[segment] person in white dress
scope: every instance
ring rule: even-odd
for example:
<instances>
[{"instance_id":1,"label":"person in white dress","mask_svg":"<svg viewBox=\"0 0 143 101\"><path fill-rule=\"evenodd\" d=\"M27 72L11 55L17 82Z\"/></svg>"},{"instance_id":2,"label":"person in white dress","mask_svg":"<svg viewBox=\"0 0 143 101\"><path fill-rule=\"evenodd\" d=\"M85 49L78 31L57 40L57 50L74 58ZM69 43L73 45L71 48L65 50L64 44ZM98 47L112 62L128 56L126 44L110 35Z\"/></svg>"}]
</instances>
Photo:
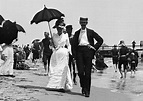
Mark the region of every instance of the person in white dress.
<instances>
[{"instance_id":1,"label":"person in white dress","mask_svg":"<svg viewBox=\"0 0 143 101\"><path fill-rule=\"evenodd\" d=\"M13 72L13 68L14 58L13 54L14 55L13 47L12 44L5 44L1 47L3 47L3 52L2 50L1 59L4 61L1 63L0 70L0 76L9 76L14 77Z\"/></svg>"},{"instance_id":2,"label":"person in white dress","mask_svg":"<svg viewBox=\"0 0 143 101\"><path fill-rule=\"evenodd\" d=\"M65 92L67 90L71 90L73 86L71 77L70 72L70 70L68 64L69 56L69 52L71 52L71 47L69 41L68 34L66 33L64 33L64 24L60 21L63 19L58 19L56 22L55 26L52 28L56 28L57 29L57 33L53 33L53 41L55 48L54 47L50 62L50 67L49 67L50 69L48 82L47 87L48 88L56 89L60 91Z\"/></svg>"},{"instance_id":3,"label":"person in white dress","mask_svg":"<svg viewBox=\"0 0 143 101\"><path fill-rule=\"evenodd\" d=\"M1 65L4 61L1 59L1 55L3 50L0 44L0 67Z\"/></svg>"}]
</instances>

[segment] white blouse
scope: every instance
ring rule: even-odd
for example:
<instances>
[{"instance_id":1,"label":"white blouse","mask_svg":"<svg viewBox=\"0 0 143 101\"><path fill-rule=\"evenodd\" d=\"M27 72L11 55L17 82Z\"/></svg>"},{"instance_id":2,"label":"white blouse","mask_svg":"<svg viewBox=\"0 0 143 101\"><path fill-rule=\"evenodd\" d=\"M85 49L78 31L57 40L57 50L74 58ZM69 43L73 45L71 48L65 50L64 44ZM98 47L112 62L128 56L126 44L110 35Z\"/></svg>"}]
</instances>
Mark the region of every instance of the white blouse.
<instances>
[{"instance_id":1,"label":"white blouse","mask_svg":"<svg viewBox=\"0 0 143 101\"><path fill-rule=\"evenodd\" d=\"M71 53L71 46L69 40L68 34L67 33L63 33L59 36L58 34L54 33L53 34L53 40L54 44L56 47L56 49L67 46L68 51Z\"/></svg>"}]
</instances>

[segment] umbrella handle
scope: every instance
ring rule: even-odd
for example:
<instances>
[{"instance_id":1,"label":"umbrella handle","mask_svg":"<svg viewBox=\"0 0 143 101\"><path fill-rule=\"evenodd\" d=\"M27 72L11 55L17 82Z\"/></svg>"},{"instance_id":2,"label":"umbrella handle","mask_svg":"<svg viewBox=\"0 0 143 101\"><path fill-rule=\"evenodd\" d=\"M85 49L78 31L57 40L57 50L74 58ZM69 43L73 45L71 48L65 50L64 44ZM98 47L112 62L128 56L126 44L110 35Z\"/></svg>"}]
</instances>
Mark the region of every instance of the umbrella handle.
<instances>
[{"instance_id":1,"label":"umbrella handle","mask_svg":"<svg viewBox=\"0 0 143 101\"><path fill-rule=\"evenodd\" d=\"M49 21L48 24L51 36L51 41L54 48L55 48L55 46L53 40L52 33Z\"/></svg>"}]
</instances>

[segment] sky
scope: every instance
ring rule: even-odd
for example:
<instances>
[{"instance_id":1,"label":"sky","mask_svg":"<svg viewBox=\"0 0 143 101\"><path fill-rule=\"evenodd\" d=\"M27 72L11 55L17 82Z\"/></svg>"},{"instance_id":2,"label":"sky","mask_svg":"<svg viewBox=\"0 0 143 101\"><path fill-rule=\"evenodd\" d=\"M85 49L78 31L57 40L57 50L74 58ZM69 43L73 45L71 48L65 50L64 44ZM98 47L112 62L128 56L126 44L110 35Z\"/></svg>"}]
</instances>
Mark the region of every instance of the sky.
<instances>
[{"instance_id":1,"label":"sky","mask_svg":"<svg viewBox=\"0 0 143 101\"><path fill-rule=\"evenodd\" d=\"M29 44L35 39L40 39L44 38L44 33L45 31L49 32L49 29L47 21L36 24L35 23L31 25L30 22L36 13L44 8L44 4L48 8L52 8L57 9L62 12L66 16L64 17L66 25L71 24L73 25L73 33L80 28L79 22L79 18L82 17L87 17L89 20L87 27L92 29L100 35L103 39L105 44L110 45L119 44L120 39L121 40L125 40L125 44L130 44L135 40L137 44L141 44L140 43L143 39L143 0L0 0L0 15L1 15L7 20L16 21L16 23L20 24L25 29L26 33L19 32L18 35L18 40L17 44ZM55 32L55 29L52 29L56 20L52 20L51 22L50 20L50 26L52 30L52 32Z\"/></svg>"}]
</instances>

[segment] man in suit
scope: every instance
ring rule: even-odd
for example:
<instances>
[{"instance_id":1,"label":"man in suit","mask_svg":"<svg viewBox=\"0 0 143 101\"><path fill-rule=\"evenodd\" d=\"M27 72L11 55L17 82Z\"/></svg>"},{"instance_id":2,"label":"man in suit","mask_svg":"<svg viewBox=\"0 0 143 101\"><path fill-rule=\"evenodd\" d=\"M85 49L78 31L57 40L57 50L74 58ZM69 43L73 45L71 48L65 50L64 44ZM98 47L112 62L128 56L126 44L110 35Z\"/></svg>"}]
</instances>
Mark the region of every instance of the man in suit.
<instances>
[{"instance_id":1,"label":"man in suit","mask_svg":"<svg viewBox=\"0 0 143 101\"><path fill-rule=\"evenodd\" d=\"M75 32L73 40L74 40L73 43L73 54L76 60L77 67L78 71L78 75L80 80L80 85L82 89L82 93L85 97L89 97L90 95L91 79L92 60L94 57L95 53L99 48L102 44L103 43L103 39L93 30L86 27L86 26L88 23L88 18L86 18L80 17L79 23L81 26L81 28ZM94 43L95 42L94 39L98 42Z\"/></svg>"}]
</instances>

